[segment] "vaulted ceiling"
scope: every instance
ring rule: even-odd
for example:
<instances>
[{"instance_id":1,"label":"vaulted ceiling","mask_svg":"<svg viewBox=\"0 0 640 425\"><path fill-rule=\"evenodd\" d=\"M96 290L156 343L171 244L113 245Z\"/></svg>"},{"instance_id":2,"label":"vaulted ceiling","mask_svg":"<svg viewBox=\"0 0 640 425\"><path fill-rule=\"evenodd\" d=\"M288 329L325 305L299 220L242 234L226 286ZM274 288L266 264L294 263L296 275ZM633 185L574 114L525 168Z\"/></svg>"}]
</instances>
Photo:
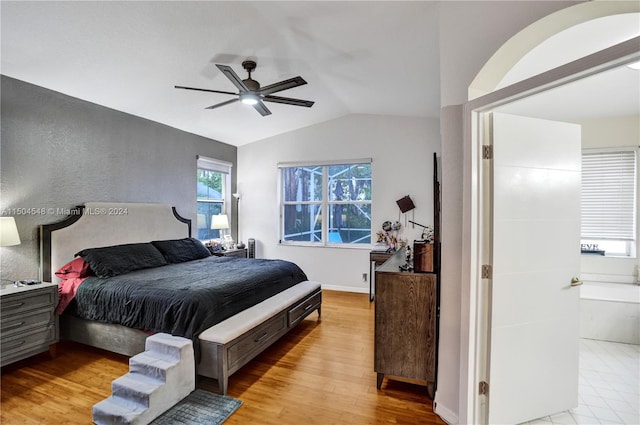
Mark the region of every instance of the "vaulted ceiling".
<instances>
[{"instance_id":1,"label":"vaulted ceiling","mask_svg":"<svg viewBox=\"0 0 640 425\"><path fill-rule=\"evenodd\" d=\"M238 146L350 114L374 114L425 117L439 117L440 85L437 2L317 1L270 2L266 1L94 1L48 1L44 2L2 1L0 5L1 33L0 73L78 98L175 127L182 130ZM512 106L513 113L570 120L596 116L639 113L640 72L623 67ZM503 80L501 87L640 34L637 13L599 19L573 28L550 38L521 60ZM248 58L258 62L252 77L264 86L299 75L309 83L275 94L316 101L311 108L268 103L272 115L262 117L252 107L237 102L214 110L204 108L233 98L229 95L176 89L176 85L235 92L236 88L214 64L230 65L241 78L247 77L240 63Z\"/></svg>"},{"instance_id":2,"label":"vaulted ceiling","mask_svg":"<svg viewBox=\"0 0 640 425\"><path fill-rule=\"evenodd\" d=\"M439 116L439 56L437 30L437 6L435 2L148 2L97 1L93 2L20 2L2 1L1 6L1 69L2 74L196 134L237 146L353 113L430 117ZM230 99L229 95L174 89L179 85L227 91L238 91L214 64L230 65L242 79L247 76L240 63L247 58L257 60L257 68L251 77L266 85L299 75L309 84L277 93L282 96L313 100L316 104L311 108L268 103L272 115L262 117L251 107L237 102L211 111L205 107Z\"/></svg>"}]
</instances>

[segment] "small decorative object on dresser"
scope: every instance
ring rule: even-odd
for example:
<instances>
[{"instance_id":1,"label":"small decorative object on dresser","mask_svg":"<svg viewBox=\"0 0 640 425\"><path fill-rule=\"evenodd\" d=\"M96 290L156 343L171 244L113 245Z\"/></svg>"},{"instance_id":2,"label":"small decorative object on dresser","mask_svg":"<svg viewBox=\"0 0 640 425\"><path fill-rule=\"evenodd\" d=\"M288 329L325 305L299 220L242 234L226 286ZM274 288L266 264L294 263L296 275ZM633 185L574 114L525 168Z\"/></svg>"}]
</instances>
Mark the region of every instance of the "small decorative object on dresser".
<instances>
[{"instance_id":1,"label":"small decorative object on dresser","mask_svg":"<svg viewBox=\"0 0 640 425\"><path fill-rule=\"evenodd\" d=\"M0 320L2 333L1 338L1 367L17 361L48 350L52 356L55 355L55 343L59 341L58 317L54 312L58 297L58 284L43 282L38 284L19 286L13 285L3 285L0 291Z\"/></svg>"},{"instance_id":2,"label":"small decorative object on dresser","mask_svg":"<svg viewBox=\"0 0 640 425\"><path fill-rule=\"evenodd\" d=\"M414 241L413 267L416 272L434 272L434 244L423 241Z\"/></svg>"}]
</instances>

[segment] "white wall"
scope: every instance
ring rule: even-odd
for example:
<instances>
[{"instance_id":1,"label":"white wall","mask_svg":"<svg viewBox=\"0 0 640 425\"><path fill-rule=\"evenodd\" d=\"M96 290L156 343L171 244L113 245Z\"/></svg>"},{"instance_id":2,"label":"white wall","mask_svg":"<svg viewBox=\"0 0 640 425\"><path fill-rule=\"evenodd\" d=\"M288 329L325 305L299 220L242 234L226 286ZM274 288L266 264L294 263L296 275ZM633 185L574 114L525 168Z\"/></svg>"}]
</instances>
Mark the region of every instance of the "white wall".
<instances>
[{"instance_id":1,"label":"white wall","mask_svg":"<svg viewBox=\"0 0 640 425\"><path fill-rule=\"evenodd\" d=\"M468 99L468 88L477 74L499 48L514 35L532 23L554 12L576 4L581 1L443 1L439 3L440 67L440 82L441 106L464 104Z\"/></svg>"},{"instance_id":2,"label":"white wall","mask_svg":"<svg viewBox=\"0 0 640 425\"><path fill-rule=\"evenodd\" d=\"M252 237L257 240L257 257L286 259L298 263L311 279L320 281L325 288L368 293L369 283L362 281L362 273L369 273L369 244L361 249L285 246L278 243L279 206L277 192L278 172L276 167L278 162L306 160L320 160L373 158L372 221L374 236L384 220L397 220L399 211L395 201L409 194L416 205L414 222L433 225L433 152L440 153L439 121L434 119L369 115L350 115L344 117L239 147L238 152L238 190L242 196L239 208L240 237L245 240ZM420 236L422 228L409 228L402 230L401 236L411 241Z\"/></svg>"},{"instance_id":3,"label":"white wall","mask_svg":"<svg viewBox=\"0 0 640 425\"><path fill-rule=\"evenodd\" d=\"M441 246L442 257L440 295L441 299L439 341L438 383L434 411L449 423L457 423L458 396L461 374L465 375L467 370L460 367L461 310L462 242L463 238L462 229L463 199L461 190L463 181L463 153L462 106L450 106L443 109L441 115L442 141L442 219Z\"/></svg>"},{"instance_id":4,"label":"white wall","mask_svg":"<svg viewBox=\"0 0 640 425\"><path fill-rule=\"evenodd\" d=\"M583 138L582 143L583 148L635 147L637 147L640 140L640 116L633 115L630 116L605 117L581 121ZM588 255L581 255L581 274L620 276L621 281L626 281L633 278L637 279L638 273L638 258L619 258ZM640 239L640 226L636 226L636 244ZM640 199L638 195L640 188L640 173L638 173L637 192L636 196ZM640 216L636 216L636 222L640 223Z\"/></svg>"},{"instance_id":5,"label":"white wall","mask_svg":"<svg viewBox=\"0 0 640 425\"><path fill-rule=\"evenodd\" d=\"M443 254L442 260L443 270L442 282L443 286L441 301L441 325L437 391L436 395L437 411L448 423L466 423L473 410L471 398L467 392L468 376L468 366L473 359L469 350L469 329L465 328L469 321L469 306L470 282L462 280L461 275L455 271L455 266L447 271L444 265L461 264L463 242L468 239L470 235L451 233L458 226L463 227L462 214L448 214L456 209L463 194L463 151L466 146L456 146L457 136L450 126L462 125L456 111L452 109L443 111L443 135L449 134L449 138L443 140ZM503 44L524 28L543 17L577 3L568 1L492 1L439 2L440 83L441 107L466 103L469 85L484 65ZM444 356L454 356L450 360L443 361ZM458 358L453 352L459 348Z\"/></svg>"}]
</instances>

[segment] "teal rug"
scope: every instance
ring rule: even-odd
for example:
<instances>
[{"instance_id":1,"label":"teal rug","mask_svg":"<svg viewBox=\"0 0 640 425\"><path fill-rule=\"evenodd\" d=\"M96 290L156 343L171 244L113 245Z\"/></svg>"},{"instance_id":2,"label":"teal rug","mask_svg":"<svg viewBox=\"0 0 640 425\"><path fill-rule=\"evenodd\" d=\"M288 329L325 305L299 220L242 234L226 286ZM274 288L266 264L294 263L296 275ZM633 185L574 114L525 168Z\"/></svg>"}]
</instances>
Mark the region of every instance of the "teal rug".
<instances>
[{"instance_id":1,"label":"teal rug","mask_svg":"<svg viewBox=\"0 0 640 425\"><path fill-rule=\"evenodd\" d=\"M226 396L216 394L201 390L196 390L153 421L150 425L217 425L221 424L242 405L242 401Z\"/></svg>"}]
</instances>

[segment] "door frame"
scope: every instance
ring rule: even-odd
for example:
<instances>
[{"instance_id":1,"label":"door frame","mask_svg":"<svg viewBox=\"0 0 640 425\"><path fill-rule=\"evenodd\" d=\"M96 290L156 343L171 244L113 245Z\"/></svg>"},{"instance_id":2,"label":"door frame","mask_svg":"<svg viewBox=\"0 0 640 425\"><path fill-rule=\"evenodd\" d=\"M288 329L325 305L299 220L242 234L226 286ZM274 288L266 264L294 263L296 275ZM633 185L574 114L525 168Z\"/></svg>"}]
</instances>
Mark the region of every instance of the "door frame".
<instances>
[{"instance_id":1,"label":"door frame","mask_svg":"<svg viewBox=\"0 0 640 425\"><path fill-rule=\"evenodd\" d=\"M459 413L459 423L487 424L486 397L479 394L479 383L488 379L486 372L489 363L488 348L491 335L486 326L490 317L490 305L486 296L481 275L481 266L490 260L492 228L487 226L493 191L491 181L485 174L482 161L482 146L485 140L484 116L494 108L621 66L640 60L640 36L629 40L472 100L463 105L464 164L463 181L463 231L468 237L463 238L462 254L461 337L460 357L461 379Z\"/></svg>"}]
</instances>

